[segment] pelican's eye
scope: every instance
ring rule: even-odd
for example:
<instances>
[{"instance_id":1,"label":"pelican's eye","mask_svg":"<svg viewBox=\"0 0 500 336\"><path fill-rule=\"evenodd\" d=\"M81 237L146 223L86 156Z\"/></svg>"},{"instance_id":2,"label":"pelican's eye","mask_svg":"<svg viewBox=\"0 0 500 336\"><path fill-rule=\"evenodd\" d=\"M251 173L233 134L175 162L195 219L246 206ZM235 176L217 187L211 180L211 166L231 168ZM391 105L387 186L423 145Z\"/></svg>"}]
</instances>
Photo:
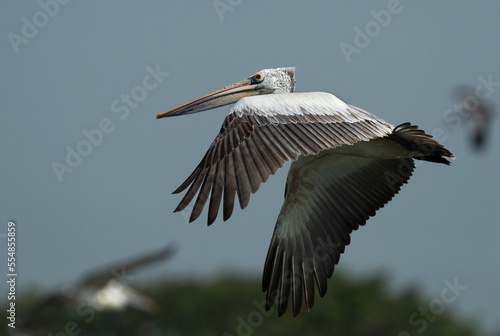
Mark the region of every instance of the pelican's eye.
<instances>
[{"instance_id":1,"label":"pelican's eye","mask_svg":"<svg viewBox=\"0 0 500 336\"><path fill-rule=\"evenodd\" d=\"M259 73L255 74L252 78L252 82L259 83L263 81L265 76L263 73Z\"/></svg>"}]
</instances>

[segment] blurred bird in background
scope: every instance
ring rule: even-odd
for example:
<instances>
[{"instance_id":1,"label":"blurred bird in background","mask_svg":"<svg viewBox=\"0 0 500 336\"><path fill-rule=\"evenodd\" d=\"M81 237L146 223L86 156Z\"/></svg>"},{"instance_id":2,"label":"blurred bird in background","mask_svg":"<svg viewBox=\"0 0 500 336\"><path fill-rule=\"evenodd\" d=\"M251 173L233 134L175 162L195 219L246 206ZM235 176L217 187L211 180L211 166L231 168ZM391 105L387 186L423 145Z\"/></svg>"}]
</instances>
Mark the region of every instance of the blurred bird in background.
<instances>
[{"instance_id":1,"label":"blurred bird in background","mask_svg":"<svg viewBox=\"0 0 500 336\"><path fill-rule=\"evenodd\" d=\"M130 287L130 281L135 277L129 273L172 258L176 252L176 248L170 244L162 249L103 268L91 273L75 286L71 285L64 286L62 290L48 295L32 308L28 314L20 318L20 324L13 332L17 335L35 335L42 331L47 321L61 313L66 309L73 309L77 315L83 318L92 317L97 313L104 311L120 311L129 307L148 312L153 312L158 308L158 304L151 298Z\"/></svg>"},{"instance_id":2,"label":"blurred bird in background","mask_svg":"<svg viewBox=\"0 0 500 336\"><path fill-rule=\"evenodd\" d=\"M493 105L487 101L478 98L475 93L474 89L471 87L460 87L455 90L455 96L460 100L462 117L463 116L467 123L469 131L469 140L472 147L477 151L482 151L487 147L491 129L491 123L495 113Z\"/></svg>"}]
</instances>

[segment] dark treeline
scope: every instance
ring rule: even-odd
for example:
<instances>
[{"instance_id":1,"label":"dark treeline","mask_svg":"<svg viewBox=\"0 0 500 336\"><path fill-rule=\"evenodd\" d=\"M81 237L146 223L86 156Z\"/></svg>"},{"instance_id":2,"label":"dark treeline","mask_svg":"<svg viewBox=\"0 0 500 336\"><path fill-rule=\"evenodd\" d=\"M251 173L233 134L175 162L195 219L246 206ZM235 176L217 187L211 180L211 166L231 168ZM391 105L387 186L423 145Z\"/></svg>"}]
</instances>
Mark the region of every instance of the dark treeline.
<instances>
[{"instance_id":1,"label":"dark treeline","mask_svg":"<svg viewBox=\"0 0 500 336\"><path fill-rule=\"evenodd\" d=\"M48 306L41 310L33 311L41 297L34 294L26 294L17 300L16 329L18 335L52 335L56 336L71 335L141 335L145 336L160 335L242 335L246 336L255 335L392 335L396 336L419 335L448 335L463 336L484 335L472 321L462 320L454 312L453 303L438 302L441 298L425 298L414 288L396 294L389 289L388 280L383 276L376 276L366 279L356 279L338 272L328 283L330 289L324 299L316 298L315 305L311 312L307 313L304 306L298 318L292 318L290 311L279 319L276 311L266 312L263 307L265 296L260 290L262 284L256 279L242 279L227 277L206 284L185 280L166 280L140 290L156 300L159 306L158 310L152 314L129 308L119 312L100 312L90 308L70 306L60 307ZM12 331L4 321L2 328L8 332ZM6 312L2 309L1 318L6 321Z\"/></svg>"}]
</instances>

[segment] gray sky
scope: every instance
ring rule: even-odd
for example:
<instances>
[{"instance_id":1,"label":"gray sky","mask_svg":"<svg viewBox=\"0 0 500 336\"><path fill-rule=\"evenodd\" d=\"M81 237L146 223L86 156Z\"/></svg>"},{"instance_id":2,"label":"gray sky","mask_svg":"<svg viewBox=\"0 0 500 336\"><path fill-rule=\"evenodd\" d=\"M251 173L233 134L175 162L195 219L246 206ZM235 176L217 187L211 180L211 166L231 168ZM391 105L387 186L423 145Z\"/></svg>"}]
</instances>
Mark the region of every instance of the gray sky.
<instances>
[{"instance_id":1,"label":"gray sky","mask_svg":"<svg viewBox=\"0 0 500 336\"><path fill-rule=\"evenodd\" d=\"M9 2L0 10L2 106L0 129L1 165L0 234L6 234L9 219L17 224L18 291L33 285L52 291L72 282L89 269L176 242L180 249L173 261L143 274L144 278L162 276L194 276L201 279L230 271L260 276L274 226L280 208L288 165L262 186L245 211L237 209L228 223L218 219L211 228L206 226L206 212L195 222L188 225L183 214L172 213L182 196L170 194L191 173L218 132L229 107L190 116L157 120L154 116L221 87L243 79L266 67L296 66L297 91L327 91L394 124L410 121L433 134L458 157L450 167L423 162L397 197L355 233L337 269L363 275L381 271L388 272L396 289L418 284L431 299L439 299L446 280L468 286L455 301L445 306L477 320L490 329L500 329L499 259L500 255L499 155L498 119L493 122L491 141L484 154L473 153L468 142L465 120L455 113L452 92L457 85L469 85L490 96L483 101L500 107L499 32L499 1L400 1L331 2L317 1L149 1L126 3L119 1L74 1L46 6L36 2ZM5 237L1 236L2 251L6 251ZM78 160L72 151L83 153Z\"/></svg>"}]
</instances>

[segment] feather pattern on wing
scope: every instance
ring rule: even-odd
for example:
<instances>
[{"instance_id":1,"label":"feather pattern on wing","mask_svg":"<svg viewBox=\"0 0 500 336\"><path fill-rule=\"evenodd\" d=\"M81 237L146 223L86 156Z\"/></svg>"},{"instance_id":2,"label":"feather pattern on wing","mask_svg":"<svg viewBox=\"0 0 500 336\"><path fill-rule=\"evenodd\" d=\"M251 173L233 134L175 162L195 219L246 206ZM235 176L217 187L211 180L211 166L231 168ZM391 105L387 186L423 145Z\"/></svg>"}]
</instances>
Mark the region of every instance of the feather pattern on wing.
<instances>
[{"instance_id":1,"label":"feather pattern on wing","mask_svg":"<svg viewBox=\"0 0 500 336\"><path fill-rule=\"evenodd\" d=\"M315 155L324 150L388 135L392 132L393 126L363 110L346 104L330 93L308 93L277 94L244 98L238 101L226 118L218 135L197 167L174 193L179 193L190 187L174 211L182 211L197 196L190 217L190 222L199 217L206 203L210 199L208 218L209 225L215 221L221 201L223 202L223 219L227 220L232 214L236 193L242 210L248 205L251 194L255 193L264 182L288 161L295 161L301 156Z\"/></svg>"},{"instance_id":2,"label":"feather pattern on wing","mask_svg":"<svg viewBox=\"0 0 500 336\"><path fill-rule=\"evenodd\" d=\"M285 200L279 215L264 267L263 284L263 291L267 291L267 310L277 301L279 316L285 313L289 297L291 296L293 315L297 316L301 309L303 296L307 312L313 307L315 294L314 281L321 297L327 292L327 280L332 276L334 268L345 248L350 242L350 232L365 224L366 220L391 199L409 179L414 168L413 160L409 158L393 159L385 159L361 157L336 153L334 148L323 152L315 157L302 157L291 165L287 180Z\"/></svg>"}]
</instances>

